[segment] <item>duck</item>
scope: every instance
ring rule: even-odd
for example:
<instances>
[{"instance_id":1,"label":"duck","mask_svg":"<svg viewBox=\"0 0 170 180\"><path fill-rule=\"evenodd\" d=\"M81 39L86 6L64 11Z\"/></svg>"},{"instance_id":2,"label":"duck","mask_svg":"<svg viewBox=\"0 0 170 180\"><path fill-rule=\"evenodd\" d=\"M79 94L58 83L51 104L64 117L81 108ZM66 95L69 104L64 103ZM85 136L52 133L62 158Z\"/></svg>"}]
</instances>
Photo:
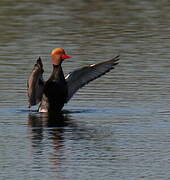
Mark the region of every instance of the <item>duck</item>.
<instances>
[{"instance_id":1,"label":"duck","mask_svg":"<svg viewBox=\"0 0 170 180\"><path fill-rule=\"evenodd\" d=\"M65 76L62 67L62 62L72 57L66 54L64 48L56 48L52 50L51 54L52 72L48 80L46 82L43 78L44 71L42 62L41 57L38 58L28 78L27 83L27 89L29 108L38 104L39 103L38 112L57 112L55 113L61 112L65 104L69 102L69 101L78 90L93 80L97 79L111 70L118 64L119 56L117 56L109 60L105 61L95 64L88 65L77 69Z\"/></svg>"}]
</instances>

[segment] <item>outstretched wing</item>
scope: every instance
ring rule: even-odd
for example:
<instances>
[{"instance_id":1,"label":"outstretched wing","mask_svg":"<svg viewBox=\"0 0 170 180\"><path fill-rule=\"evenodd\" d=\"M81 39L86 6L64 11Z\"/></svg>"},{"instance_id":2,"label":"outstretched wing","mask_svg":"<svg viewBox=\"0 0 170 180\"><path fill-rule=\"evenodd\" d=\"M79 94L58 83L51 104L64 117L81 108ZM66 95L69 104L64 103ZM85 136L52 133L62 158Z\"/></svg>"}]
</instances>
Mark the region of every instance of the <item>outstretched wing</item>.
<instances>
[{"instance_id":1,"label":"outstretched wing","mask_svg":"<svg viewBox=\"0 0 170 180\"><path fill-rule=\"evenodd\" d=\"M68 95L67 102L69 101L76 91L91 81L103 75L108 72L112 69L114 69L114 66L118 64L119 56L116 56L116 57L110 60L96 64L90 65L91 66L86 66L76 70L71 73L70 73L65 77L68 87Z\"/></svg>"},{"instance_id":2,"label":"outstretched wing","mask_svg":"<svg viewBox=\"0 0 170 180\"><path fill-rule=\"evenodd\" d=\"M37 104L41 101L42 95L43 93L44 81L42 76L44 71L43 69L43 65L40 56L37 60L36 64L35 64L33 69L29 77L27 82L28 94L29 107L33 106Z\"/></svg>"}]
</instances>

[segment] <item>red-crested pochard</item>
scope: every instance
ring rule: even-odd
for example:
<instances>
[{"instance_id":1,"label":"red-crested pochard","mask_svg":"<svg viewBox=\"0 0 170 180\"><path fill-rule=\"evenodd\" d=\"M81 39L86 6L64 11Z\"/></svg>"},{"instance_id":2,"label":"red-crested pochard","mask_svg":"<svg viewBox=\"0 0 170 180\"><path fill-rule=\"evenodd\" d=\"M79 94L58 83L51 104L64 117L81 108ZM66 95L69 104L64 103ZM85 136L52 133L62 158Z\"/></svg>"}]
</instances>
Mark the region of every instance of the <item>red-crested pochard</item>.
<instances>
[{"instance_id":1,"label":"red-crested pochard","mask_svg":"<svg viewBox=\"0 0 170 180\"><path fill-rule=\"evenodd\" d=\"M29 107L33 106L40 103L38 110L40 112L60 112L62 109L65 103L67 103L76 92L79 89L91 81L103 75L108 72L112 69L114 69L114 66L118 64L119 57L117 56L110 60L80 68L70 73L65 77L61 65L64 60L71 57L65 53L64 49L60 48L55 48L51 53L51 59L53 66L53 70L51 75L49 79L45 82L42 76L44 71L42 62L40 56L38 59L28 79L28 95Z\"/></svg>"}]
</instances>

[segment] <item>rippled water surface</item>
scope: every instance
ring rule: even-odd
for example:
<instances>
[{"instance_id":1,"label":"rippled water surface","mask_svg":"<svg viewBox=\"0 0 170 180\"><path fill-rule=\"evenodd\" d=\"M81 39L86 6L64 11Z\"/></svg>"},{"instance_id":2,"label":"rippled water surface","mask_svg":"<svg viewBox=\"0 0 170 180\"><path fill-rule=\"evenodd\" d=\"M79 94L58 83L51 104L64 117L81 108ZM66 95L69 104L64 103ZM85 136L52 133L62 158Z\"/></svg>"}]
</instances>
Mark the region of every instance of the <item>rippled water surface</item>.
<instances>
[{"instance_id":1,"label":"rippled water surface","mask_svg":"<svg viewBox=\"0 0 170 180\"><path fill-rule=\"evenodd\" d=\"M147 1L123 0L107 1L101 0L87 1L79 0L61 1L43 0L39 1L1 0L0 5L0 133L0 180L21 180L25 179L42 180L50 179L55 180L95 179L99 180L108 179L125 180L142 179L165 180L170 178L170 97L169 93L170 81L170 2L166 0ZM63 66L65 74L81 66L101 62L119 54L121 59L119 64L114 70L80 90L69 103L65 106L63 115L58 116L36 113L36 108L31 111L27 109L26 81L36 59L41 55L44 65L46 79L51 72L50 51L57 47L63 47L73 58L64 62Z\"/></svg>"}]
</instances>

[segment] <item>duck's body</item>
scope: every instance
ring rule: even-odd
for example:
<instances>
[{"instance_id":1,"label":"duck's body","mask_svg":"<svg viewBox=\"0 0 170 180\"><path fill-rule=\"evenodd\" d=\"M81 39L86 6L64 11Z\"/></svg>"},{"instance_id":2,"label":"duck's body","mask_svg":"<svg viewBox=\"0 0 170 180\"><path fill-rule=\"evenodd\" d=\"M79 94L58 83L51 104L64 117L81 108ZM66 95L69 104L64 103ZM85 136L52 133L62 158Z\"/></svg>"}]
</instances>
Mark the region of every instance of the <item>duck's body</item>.
<instances>
[{"instance_id":1,"label":"duck's body","mask_svg":"<svg viewBox=\"0 0 170 180\"><path fill-rule=\"evenodd\" d=\"M61 110L66 102L68 94L68 89L67 85L63 72L61 65L53 65L53 71L50 78L47 81L44 86L42 102L41 103L39 109L40 112L54 111L57 112L61 111Z\"/></svg>"},{"instance_id":2,"label":"duck's body","mask_svg":"<svg viewBox=\"0 0 170 180\"><path fill-rule=\"evenodd\" d=\"M116 57L108 61L103 62L101 63L83 67L83 68L78 69L69 74L65 77L62 68L61 64L64 59L71 58L67 55L66 55L64 50L60 48L58 48L52 51L52 58L53 70L51 76L45 83L42 78L43 71L44 73L42 62L40 58L37 61L28 80L28 87L29 107L30 107L39 103L40 103L40 105L38 111L41 112L60 112L62 109L65 103L67 103L78 89L82 87L89 82L99 77L114 68L114 67L119 59Z\"/></svg>"}]
</instances>

